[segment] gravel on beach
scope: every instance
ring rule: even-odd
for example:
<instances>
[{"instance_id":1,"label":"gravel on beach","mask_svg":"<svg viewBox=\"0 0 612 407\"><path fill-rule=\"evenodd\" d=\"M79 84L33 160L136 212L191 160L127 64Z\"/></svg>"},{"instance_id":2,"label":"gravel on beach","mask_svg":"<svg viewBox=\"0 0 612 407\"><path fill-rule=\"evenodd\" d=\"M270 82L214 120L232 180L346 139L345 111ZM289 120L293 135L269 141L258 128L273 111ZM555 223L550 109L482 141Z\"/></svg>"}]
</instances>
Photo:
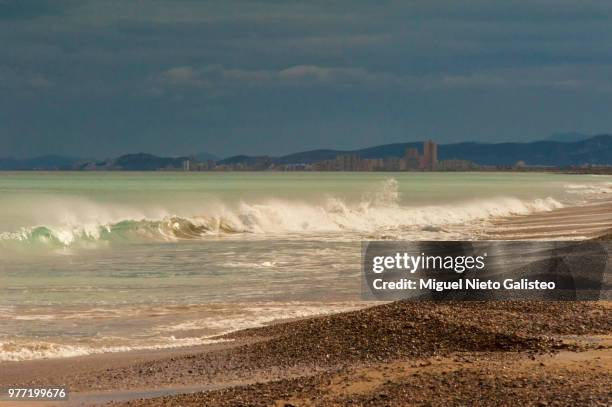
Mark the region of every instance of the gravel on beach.
<instances>
[{"instance_id":1,"label":"gravel on beach","mask_svg":"<svg viewBox=\"0 0 612 407\"><path fill-rule=\"evenodd\" d=\"M609 390L612 376L607 363L596 369L590 361L542 367L540 361L559 353L601 352L592 357L609 356L609 348L601 344L570 341L566 338L611 335L612 325L608 304L597 302L569 302L500 301L496 302L396 302L356 311L276 324L229 334L225 338L239 340L251 339L249 343L218 352L191 355L164 363L158 372L159 362L149 362L148 366L140 366L140 373L153 369L159 378L180 371L204 372L200 378L203 382L215 382L215 375L211 371L235 372L234 378L254 379L243 384L213 391L126 402L128 406L195 405L227 406L292 405L495 405L604 405L612 400ZM365 390L351 393L342 390L360 381L360 368L372 380L365 380ZM450 369L431 370L429 366L449 362ZM525 365L524 361L537 362L534 366ZM124 372L126 377L138 372ZM340 385L332 386L340 378Z\"/></svg>"}]
</instances>

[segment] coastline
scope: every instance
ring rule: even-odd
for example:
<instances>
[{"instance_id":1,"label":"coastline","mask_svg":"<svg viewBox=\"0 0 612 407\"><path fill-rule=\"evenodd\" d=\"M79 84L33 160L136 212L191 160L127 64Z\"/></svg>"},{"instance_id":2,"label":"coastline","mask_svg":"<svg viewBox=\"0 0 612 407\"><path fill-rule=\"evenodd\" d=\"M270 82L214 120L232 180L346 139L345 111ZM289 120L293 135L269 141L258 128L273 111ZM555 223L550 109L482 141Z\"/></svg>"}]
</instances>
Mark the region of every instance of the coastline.
<instances>
[{"instance_id":1,"label":"coastline","mask_svg":"<svg viewBox=\"0 0 612 407\"><path fill-rule=\"evenodd\" d=\"M0 73L0 341L0 407L612 407L612 113L612 1L496 2L208 1L0 0L0 29L5 35Z\"/></svg>"},{"instance_id":2,"label":"coastline","mask_svg":"<svg viewBox=\"0 0 612 407\"><path fill-rule=\"evenodd\" d=\"M508 404L517 400L526 405L541 403L591 405L608 401L612 396L606 385L612 370L612 320L610 316L611 302L499 302L466 303L394 302L349 312L289 321L278 321L268 326L237 331L218 337L231 341L193 347L100 354L67 358L1 363L0 387L20 385L65 385L72 393L67 402L37 402L33 405L92 405L113 402L117 405L228 405L402 405L419 404L429 401L435 405L462 405L473 401L474 394L481 392L480 404L492 399L498 404ZM603 202L598 206L569 208L500 220L508 230L541 223L545 225L564 218L566 225L558 228L559 235L573 230L583 238L611 240L612 220L606 217L611 202ZM583 222L584 231L571 218L584 220L584 216L596 219L597 229L589 229L589 222ZM438 393L426 390L419 394L414 388L435 388ZM22 401L0 405L28 405Z\"/></svg>"}]
</instances>

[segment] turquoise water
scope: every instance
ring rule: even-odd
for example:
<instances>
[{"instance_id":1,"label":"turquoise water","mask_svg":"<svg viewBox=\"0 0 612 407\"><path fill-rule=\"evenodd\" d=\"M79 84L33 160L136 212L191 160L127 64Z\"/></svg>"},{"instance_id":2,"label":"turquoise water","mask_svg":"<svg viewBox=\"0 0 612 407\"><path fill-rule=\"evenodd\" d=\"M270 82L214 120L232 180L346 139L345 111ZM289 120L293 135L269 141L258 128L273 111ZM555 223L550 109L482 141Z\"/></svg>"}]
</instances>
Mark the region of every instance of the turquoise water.
<instances>
[{"instance_id":1,"label":"turquoise water","mask_svg":"<svg viewBox=\"0 0 612 407\"><path fill-rule=\"evenodd\" d=\"M583 204L610 192L612 178L583 175L484 173L110 173L21 172L0 174L0 361L65 356L101 352L207 343L211 335L285 318L352 309L361 306L359 281L360 241L376 239L471 239L484 235L499 217L519 216Z\"/></svg>"},{"instance_id":2,"label":"turquoise water","mask_svg":"<svg viewBox=\"0 0 612 407\"><path fill-rule=\"evenodd\" d=\"M13 241L56 244L60 246L70 246L83 240L127 240L141 238L147 240L165 240L155 229L168 219L175 219L183 229L167 234L178 236L182 230L186 236L220 232L277 234L347 232L376 232L386 228L450 224L494 215L498 216L550 208L560 202L575 200L580 195L568 193L568 186L582 184L605 185L607 178L573 175L489 173L248 173L130 173L120 172L92 173L25 173L3 173L0 178L0 245L6 247Z\"/></svg>"}]
</instances>

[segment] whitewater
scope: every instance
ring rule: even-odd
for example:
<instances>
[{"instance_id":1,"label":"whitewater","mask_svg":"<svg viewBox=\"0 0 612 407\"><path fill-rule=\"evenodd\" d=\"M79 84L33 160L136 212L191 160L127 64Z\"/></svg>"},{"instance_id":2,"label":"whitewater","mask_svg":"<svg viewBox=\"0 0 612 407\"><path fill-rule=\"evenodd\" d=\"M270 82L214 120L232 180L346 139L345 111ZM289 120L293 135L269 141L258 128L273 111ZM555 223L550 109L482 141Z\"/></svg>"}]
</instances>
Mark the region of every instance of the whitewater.
<instances>
[{"instance_id":1,"label":"whitewater","mask_svg":"<svg viewBox=\"0 0 612 407\"><path fill-rule=\"evenodd\" d=\"M38 218L38 224L20 226L12 230L0 231L0 247L23 246L58 248L75 246L90 247L94 243L109 243L190 240L240 234L245 238L254 235L259 237L285 235L290 238L319 237L337 238L341 235L355 239L393 234L395 238L413 238L421 231L438 231L475 222L482 222L493 218L527 214L562 208L565 204L550 196L528 199L502 195L482 198L468 197L459 202L412 205L401 202L397 179L388 178L353 202L324 192L318 201L287 200L272 198L252 202L241 200L235 204L202 201L188 209L179 209L180 213L165 208L96 202L84 197L63 197L51 194L38 200L44 208L45 217ZM595 187L567 185L568 193L592 192ZM605 183L599 190L607 192Z\"/></svg>"}]
</instances>

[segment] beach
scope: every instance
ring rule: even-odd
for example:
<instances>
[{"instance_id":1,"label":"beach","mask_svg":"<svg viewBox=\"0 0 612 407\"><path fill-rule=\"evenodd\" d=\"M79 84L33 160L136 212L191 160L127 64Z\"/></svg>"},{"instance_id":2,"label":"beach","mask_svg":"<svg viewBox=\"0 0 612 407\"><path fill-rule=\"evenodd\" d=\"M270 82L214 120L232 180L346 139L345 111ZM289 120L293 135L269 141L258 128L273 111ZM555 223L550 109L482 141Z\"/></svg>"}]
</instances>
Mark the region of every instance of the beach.
<instances>
[{"instance_id":1,"label":"beach","mask_svg":"<svg viewBox=\"0 0 612 407\"><path fill-rule=\"evenodd\" d=\"M0 69L0 407L264 407L466 407L584 407L612 405L612 1L386 1L0 0L0 31L3 35Z\"/></svg>"},{"instance_id":2,"label":"beach","mask_svg":"<svg viewBox=\"0 0 612 407\"><path fill-rule=\"evenodd\" d=\"M92 403L136 406L163 405L197 405L226 406L249 405L456 405L510 405L518 400L527 405L605 405L610 399L609 379L612 367L612 323L609 302L499 302L458 303L396 302L352 312L275 324L266 327L236 332L224 337L233 341L226 344L154 353L128 353L119 355L89 356L64 361L50 360L5 364L0 375L1 386L13 386L16 378L24 380L18 384L61 385L73 390L70 401L50 405L88 405Z\"/></svg>"},{"instance_id":3,"label":"beach","mask_svg":"<svg viewBox=\"0 0 612 407\"><path fill-rule=\"evenodd\" d=\"M27 208L11 206L10 199L0 199L15 226L4 232L0 248L5 257L0 269L9 284L4 287L0 316L6 329L1 338L0 387L31 386L66 386L70 391L69 401L35 403L39 405L296 405L515 405L607 405L610 399L612 321L609 301L581 302L496 301L488 302L366 302L359 297L359 242L363 240L451 240L608 239L612 225L609 178L547 174L526 186L510 174L479 176L475 179L441 177L423 178L377 176L367 180L314 178L305 182L327 184L330 192L350 183L341 201L303 187L298 202L282 196L293 179L251 179L270 197L247 200L244 180L237 178L228 185L214 179L190 178L179 188L166 174L159 176L98 176L98 192L78 185L91 183L86 177L69 184L59 177L42 189L38 176L24 192L6 180L3 189L60 203L54 209L66 212L44 221L28 219ZM195 184L203 183L218 196L244 201L235 207L206 204L195 212L193 201L203 202L205 196L194 196ZM452 188L458 179L486 195L476 201ZM142 199L152 191L132 193L130 185L152 185L158 195L153 205ZM441 204L433 186L451 188L447 201L458 195L454 204Z\"/></svg>"}]
</instances>

